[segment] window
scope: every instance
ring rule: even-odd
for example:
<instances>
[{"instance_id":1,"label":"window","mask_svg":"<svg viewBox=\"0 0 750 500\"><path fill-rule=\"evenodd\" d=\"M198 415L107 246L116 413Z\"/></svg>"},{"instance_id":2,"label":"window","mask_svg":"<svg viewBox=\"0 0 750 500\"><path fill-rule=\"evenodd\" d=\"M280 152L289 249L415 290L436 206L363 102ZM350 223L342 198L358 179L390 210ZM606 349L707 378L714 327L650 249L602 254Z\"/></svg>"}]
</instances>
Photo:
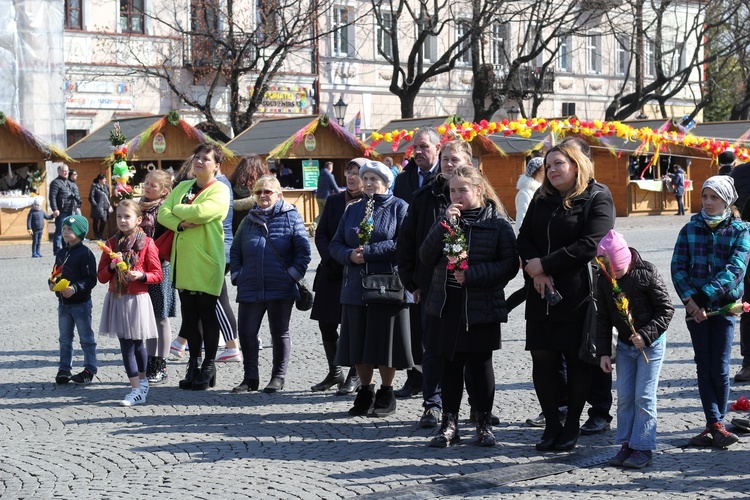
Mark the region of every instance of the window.
<instances>
[{"instance_id":1,"label":"window","mask_svg":"<svg viewBox=\"0 0 750 500\"><path fill-rule=\"evenodd\" d=\"M88 135L88 130L68 129L67 131L66 129L67 144L68 148L74 144Z\"/></svg>"},{"instance_id":2,"label":"window","mask_svg":"<svg viewBox=\"0 0 750 500\"><path fill-rule=\"evenodd\" d=\"M686 61L685 46L684 41L676 44L673 50L672 65L672 72L676 73L684 69L687 65Z\"/></svg>"},{"instance_id":3,"label":"window","mask_svg":"<svg viewBox=\"0 0 750 500\"><path fill-rule=\"evenodd\" d=\"M575 103L571 103L563 102L562 105L562 116L565 117L575 116L576 112L576 105Z\"/></svg>"},{"instance_id":4,"label":"window","mask_svg":"<svg viewBox=\"0 0 750 500\"><path fill-rule=\"evenodd\" d=\"M256 24L257 28L256 33L258 36L259 40L275 40L279 34L279 19L280 15L279 10L280 8L278 0L256 0Z\"/></svg>"},{"instance_id":5,"label":"window","mask_svg":"<svg viewBox=\"0 0 750 500\"><path fill-rule=\"evenodd\" d=\"M219 27L218 7L214 2L216 0L191 0L191 30L193 34L190 38L191 60L192 65L199 68L211 67L219 64L221 57L217 50L217 46L213 36L218 31Z\"/></svg>"},{"instance_id":6,"label":"window","mask_svg":"<svg viewBox=\"0 0 750 500\"><path fill-rule=\"evenodd\" d=\"M601 34L594 32L589 32L586 37L587 70L588 72L597 74L601 73Z\"/></svg>"},{"instance_id":7,"label":"window","mask_svg":"<svg viewBox=\"0 0 750 500\"><path fill-rule=\"evenodd\" d=\"M430 62L434 61L438 58L437 51L437 38L432 31L432 19L426 15L423 18L418 20L416 26L415 38L418 40L420 36L424 36L425 32L429 32L419 48L419 54L425 62Z\"/></svg>"},{"instance_id":8,"label":"window","mask_svg":"<svg viewBox=\"0 0 750 500\"><path fill-rule=\"evenodd\" d=\"M352 18L350 11L345 7L337 6L333 8L332 31L332 55L342 57L353 55L353 41L354 36Z\"/></svg>"},{"instance_id":9,"label":"window","mask_svg":"<svg viewBox=\"0 0 750 500\"><path fill-rule=\"evenodd\" d=\"M491 26L489 50L490 50L490 62L497 72L498 69L507 65L507 60L505 48L505 43L508 38L507 33L507 25L500 23L493 23Z\"/></svg>"},{"instance_id":10,"label":"window","mask_svg":"<svg viewBox=\"0 0 750 500\"><path fill-rule=\"evenodd\" d=\"M81 30L83 29L82 0L65 0L65 29L76 29Z\"/></svg>"},{"instance_id":11,"label":"window","mask_svg":"<svg viewBox=\"0 0 750 500\"><path fill-rule=\"evenodd\" d=\"M558 37L558 46L557 69L564 72L572 72L572 38L568 35Z\"/></svg>"},{"instance_id":12,"label":"window","mask_svg":"<svg viewBox=\"0 0 750 500\"><path fill-rule=\"evenodd\" d=\"M457 41L462 40L458 48L458 52L463 51L457 60L458 64L465 65L471 64L471 25L469 21L459 21L457 25L456 32Z\"/></svg>"},{"instance_id":13,"label":"window","mask_svg":"<svg viewBox=\"0 0 750 500\"><path fill-rule=\"evenodd\" d=\"M120 0L120 28L121 32L140 33L144 33L144 0Z\"/></svg>"},{"instance_id":14,"label":"window","mask_svg":"<svg viewBox=\"0 0 750 500\"><path fill-rule=\"evenodd\" d=\"M644 74L647 76L655 76L655 42L647 40L645 46Z\"/></svg>"},{"instance_id":15,"label":"window","mask_svg":"<svg viewBox=\"0 0 750 500\"><path fill-rule=\"evenodd\" d=\"M377 45L378 55L387 59L392 59L393 55L393 51L392 34L395 27L392 13L381 13L380 18L376 20Z\"/></svg>"},{"instance_id":16,"label":"window","mask_svg":"<svg viewBox=\"0 0 750 500\"><path fill-rule=\"evenodd\" d=\"M616 43L617 43L616 55L616 65L615 70L617 75L626 75L628 71L628 67L630 62L630 55L629 44L627 40L622 40L618 39Z\"/></svg>"}]
</instances>

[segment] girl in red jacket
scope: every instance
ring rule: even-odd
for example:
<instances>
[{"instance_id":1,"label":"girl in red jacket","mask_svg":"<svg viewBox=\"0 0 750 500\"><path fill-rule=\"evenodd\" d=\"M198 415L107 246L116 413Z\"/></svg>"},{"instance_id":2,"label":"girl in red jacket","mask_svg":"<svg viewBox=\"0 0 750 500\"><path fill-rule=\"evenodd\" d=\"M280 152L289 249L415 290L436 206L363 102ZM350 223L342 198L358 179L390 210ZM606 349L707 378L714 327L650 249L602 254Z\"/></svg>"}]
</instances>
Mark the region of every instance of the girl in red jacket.
<instances>
[{"instance_id":1,"label":"girl in red jacket","mask_svg":"<svg viewBox=\"0 0 750 500\"><path fill-rule=\"evenodd\" d=\"M120 202L116 210L117 233L107 241L98 268L98 278L101 283L109 283L109 288L104 300L99 334L118 337L120 343L125 369L131 385L131 391L119 404L123 406L131 406L145 403L149 385L146 377L147 355L144 340L158 337L158 332L152 304L148 294L148 285L162 282L163 275L157 249L152 239L146 235L140 227L142 220L142 211L134 200L126 199Z\"/></svg>"}]
</instances>

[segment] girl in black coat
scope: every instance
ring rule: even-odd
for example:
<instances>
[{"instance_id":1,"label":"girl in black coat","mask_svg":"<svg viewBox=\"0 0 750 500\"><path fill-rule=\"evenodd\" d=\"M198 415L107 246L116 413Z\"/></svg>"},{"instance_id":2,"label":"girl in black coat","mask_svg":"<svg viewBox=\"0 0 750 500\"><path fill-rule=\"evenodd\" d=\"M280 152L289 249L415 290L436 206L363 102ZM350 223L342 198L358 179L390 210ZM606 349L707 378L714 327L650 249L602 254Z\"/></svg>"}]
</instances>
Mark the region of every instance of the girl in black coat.
<instances>
[{"instance_id":1,"label":"girl in black coat","mask_svg":"<svg viewBox=\"0 0 750 500\"><path fill-rule=\"evenodd\" d=\"M446 447L458 440L457 419L464 386L464 368L472 372L474 390L472 406L476 411L478 444L488 446L496 444L490 421L495 389L492 352L500 348L500 323L508 320L503 289L518 271L518 259L513 230L503 213L498 210L497 196L482 173L472 167L457 167L450 181L451 204L433 226L420 249L420 258L426 265L435 267L432 283L426 305L428 314L442 318L437 324L443 360L442 383L443 416L441 428L429 446ZM449 230L445 226L460 227L466 237L468 268L448 270L449 259L444 253L444 239Z\"/></svg>"},{"instance_id":2,"label":"girl in black coat","mask_svg":"<svg viewBox=\"0 0 750 500\"><path fill-rule=\"evenodd\" d=\"M536 193L529 207L518 237L518 250L526 272L533 281L533 287L529 287L526 300L526 349L532 353L534 386L545 417L546 427L541 442L537 444L538 451L565 451L574 448L579 434L579 421L589 388L591 368L577 356L590 289L587 264L596 256L598 243L614 225L614 209L611 195L607 187L593 181L593 164L579 149L567 142L548 150L545 157L546 175L541 188ZM558 409L560 387L565 387L568 404L568 412L564 429L560 423ZM567 366L567 385L558 369L561 354L565 355ZM545 299L556 291L563 298L554 305Z\"/></svg>"}]
</instances>

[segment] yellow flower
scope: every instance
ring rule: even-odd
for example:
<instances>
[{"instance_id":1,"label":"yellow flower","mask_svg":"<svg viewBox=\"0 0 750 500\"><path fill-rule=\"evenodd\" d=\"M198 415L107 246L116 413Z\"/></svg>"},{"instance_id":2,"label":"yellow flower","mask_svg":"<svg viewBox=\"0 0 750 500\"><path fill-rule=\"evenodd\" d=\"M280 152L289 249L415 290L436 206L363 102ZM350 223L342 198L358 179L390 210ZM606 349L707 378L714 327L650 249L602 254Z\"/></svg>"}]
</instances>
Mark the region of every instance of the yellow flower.
<instances>
[{"instance_id":1,"label":"yellow flower","mask_svg":"<svg viewBox=\"0 0 750 500\"><path fill-rule=\"evenodd\" d=\"M123 261L117 263L117 268L123 271L127 271L128 267L127 263Z\"/></svg>"}]
</instances>

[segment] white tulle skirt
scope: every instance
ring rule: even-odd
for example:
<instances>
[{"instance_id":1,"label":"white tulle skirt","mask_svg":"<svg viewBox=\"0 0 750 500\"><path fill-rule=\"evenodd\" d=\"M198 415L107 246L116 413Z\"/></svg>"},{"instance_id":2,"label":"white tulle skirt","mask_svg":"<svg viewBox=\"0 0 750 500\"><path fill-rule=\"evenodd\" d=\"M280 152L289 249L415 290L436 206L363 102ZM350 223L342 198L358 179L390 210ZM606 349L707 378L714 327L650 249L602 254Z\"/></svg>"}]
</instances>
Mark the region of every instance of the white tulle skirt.
<instances>
[{"instance_id":1,"label":"white tulle skirt","mask_svg":"<svg viewBox=\"0 0 750 500\"><path fill-rule=\"evenodd\" d=\"M157 325L149 293L135 294L118 294L108 291L104 300L99 330L98 334L123 339L142 340L158 337Z\"/></svg>"}]
</instances>

